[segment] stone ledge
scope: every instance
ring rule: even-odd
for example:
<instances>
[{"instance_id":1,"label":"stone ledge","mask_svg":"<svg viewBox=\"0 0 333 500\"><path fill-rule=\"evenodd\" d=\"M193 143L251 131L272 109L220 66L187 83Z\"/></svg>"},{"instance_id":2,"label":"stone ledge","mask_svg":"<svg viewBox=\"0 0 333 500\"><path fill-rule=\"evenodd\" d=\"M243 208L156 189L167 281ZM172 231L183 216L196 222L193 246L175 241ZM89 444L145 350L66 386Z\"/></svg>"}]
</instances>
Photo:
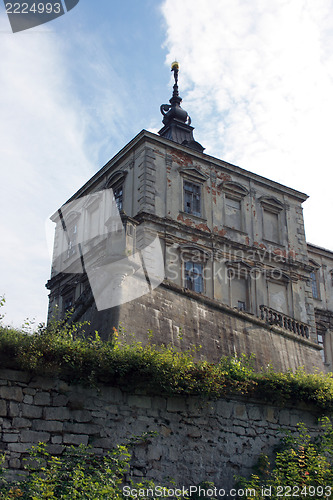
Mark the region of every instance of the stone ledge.
<instances>
[{"instance_id":1,"label":"stone ledge","mask_svg":"<svg viewBox=\"0 0 333 500\"><path fill-rule=\"evenodd\" d=\"M267 323L254 315L247 313L231 307L216 300L190 290L181 287L169 281L165 281L159 285L159 287L168 289L197 302L202 303L227 314L231 316L234 316L243 320L259 326L265 330L270 331L291 339L295 341L309 346L321 352L322 347L310 340L275 325L267 325Z\"/></svg>"}]
</instances>

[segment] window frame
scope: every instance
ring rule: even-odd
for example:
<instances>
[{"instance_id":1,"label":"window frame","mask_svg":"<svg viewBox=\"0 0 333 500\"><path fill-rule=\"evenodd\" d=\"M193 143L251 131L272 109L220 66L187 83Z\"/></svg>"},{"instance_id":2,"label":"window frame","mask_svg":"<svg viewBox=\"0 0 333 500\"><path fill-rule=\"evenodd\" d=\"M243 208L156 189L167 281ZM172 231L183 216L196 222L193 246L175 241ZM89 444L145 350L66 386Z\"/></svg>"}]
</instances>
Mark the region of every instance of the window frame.
<instances>
[{"instance_id":1,"label":"window frame","mask_svg":"<svg viewBox=\"0 0 333 500\"><path fill-rule=\"evenodd\" d=\"M75 301L75 291L73 290L62 296L62 311L63 315L64 315L74 307ZM70 300L71 304L66 306L66 302Z\"/></svg>"},{"instance_id":2,"label":"window frame","mask_svg":"<svg viewBox=\"0 0 333 500\"><path fill-rule=\"evenodd\" d=\"M207 291L205 275L207 270L207 262L209 261L210 257L209 253L200 247L195 245L187 245L185 244L180 247L179 257L180 261L180 265L183 287L190 290L192 289L187 286L187 280L186 276L187 272L186 267L187 263L191 263L194 265L201 265L201 273L198 274L201 275L202 279L201 291L192 290L201 294L206 294Z\"/></svg>"},{"instance_id":3,"label":"window frame","mask_svg":"<svg viewBox=\"0 0 333 500\"><path fill-rule=\"evenodd\" d=\"M317 300L321 300L320 289L319 283L318 274L319 269L317 268L310 272L310 283L312 294L313 299ZM314 292L315 289L315 294Z\"/></svg>"},{"instance_id":4,"label":"window frame","mask_svg":"<svg viewBox=\"0 0 333 500\"><path fill-rule=\"evenodd\" d=\"M253 270L252 266L241 260L236 260L232 261L230 260L225 263L227 270L227 274L229 293L229 302L230 306L235 308L243 312L251 313L253 309L252 296L251 270ZM234 294L233 290L232 283L235 278L238 280L244 280L245 286L246 287L245 292L246 296L245 299L245 303L237 298L234 302ZM239 307L239 303L245 304L245 307ZM236 300L238 305L233 305Z\"/></svg>"},{"instance_id":5,"label":"window frame","mask_svg":"<svg viewBox=\"0 0 333 500\"><path fill-rule=\"evenodd\" d=\"M111 187L115 201L117 209L118 209L119 213L123 211L124 201L124 182L119 182L117 183ZM119 196L116 195L116 191L119 191L117 190L121 190L121 195ZM119 202L119 198L120 200L120 205Z\"/></svg>"},{"instance_id":6,"label":"window frame","mask_svg":"<svg viewBox=\"0 0 333 500\"><path fill-rule=\"evenodd\" d=\"M73 211L68 214L62 215L62 228L63 228L66 240L65 261L74 257L77 253L78 241L77 241L79 230L78 224L82 214Z\"/></svg>"},{"instance_id":7,"label":"window frame","mask_svg":"<svg viewBox=\"0 0 333 500\"><path fill-rule=\"evenodd\" d=\"M105 184L105 189L112 189L113 196L115 200L116 205L119 212L120 213L124 212L125 190L125 184L126 177L128 173L127 171L117 170L108 178ZM119 208L119 206L115 192L115 190L121 189L122 190L121 197L121 208Z\"/></svg>"},{"instance_id":8,"label":"window frame","mask_svg":"<svg viewBox=\"0 0 333 500\"><path fill-rule=\"evenodd\" d=\"M184 177L183 180L183 191L182 189L183 202L182 204L183 212L189 215L193 215L193 216L202 218L203 216L203 209L202 188L202 184L196 180L189 179ZM190 192L186 190L186 184L190 185L196 188L198 188L198 192L200 192L195 196L199 196L199 211L194 211L193 208L189 211L187 210L186 201L186 192ZM192 191L192 203L194 206L194 202L193 199L195 195Z\"/></svg>"},{"instance_id":9,"label":"window frame","mask_svg":"<svg viewBox=\"0 0 333 500\"><path fill-rule=\"evenodd\" d=\"M322 359L323 363L325 363L327 362L325 350L325 336L327 329L322 327L322 326L320 323L317 327L316 333L317 337L317 341L318 345L322 347L322 349L320 352ZM320 338L321 336L321 340Z\"/></svg>"},{"instance_id":10,"label":"window frame","mask_svg":"<svg viewBox=\"0 0 333 500\"><path fill-rule=\"evenodd\" d=\"M223 224L226 228L241 232L245 232L246 226L245 214L244 207L244 201L245 197L249 194L249 190L244 186L237 182L229 181L225 181L218 186L223 192ZM227 199L239 202L239 223L240 227L238 228L228 223L227 218Z\"/></svg>"},{"instance_id":11,"label":"window frame","mask_svg":"<svg viewBox=\"0 0 333 500\"><path fill-rule=\"evenodd\" d=\"M294 280L287 273L279 271L279 267L265 272L266 282L267 306L273 310L290 317L294 317L294 312L293 301L291 300L292 290L292 283ZM285 292L286 306L287 312L280 311L274 307L273 308L271 302L271 297L269 283L276 284L284 287ZM276 275L276 270L279 272Z\"/></svg>"},{"instance_id":12,"label":"window frame","mask_svg":"<svg viewBox=\"0 0 333 500\"><path fill-rule=\"evenodd\" d=\"M193 291L197 293L204 294L205 290L204 279L204 262L200 261L201 262L195 262L192 260L186 260L184 263L184 288L188 290ZM199 285L198 289L200 290L196 289L195 282L199 276L199 280L200 278ZM190 281L195 286L187 286ZM194 273L196 277L193 280L191 277ZM200 272L196 271L199 266L201 268ZM191 266L193 268L189 271L187 268Z\"/></svg>"},{"instance_id":13,"label":"window frame","mask_svg":"<svg viewBox=\"0 0 333 500\"><path fill-rule=\"evenodd\" d=\"M243 204L243 198L240 198L229 194L225 194L224 202L225 204L225 212L224 216L225 222L224 226L231 229L238 231L243 231L244 229ZM239 227L232 226L232 225L228 223L227 218L227 207L228 203L227 200L237 201L239 204Z\"/></svg>"},{"instance_id":14,"label":"window frame","mask_svg":"<svg viewBox=\"0 0 333 500\"><path fill-rule=\"evenodd\" d=\"M263 240L272 244L282 245L282 228L281 219L284 208L284 204L275 198L271 197L261 197L260 199L262 219L262 236ZM265 213L277 215L277 240L273 240L266 234L265 223Z\"/></svg>"}]
</instances>

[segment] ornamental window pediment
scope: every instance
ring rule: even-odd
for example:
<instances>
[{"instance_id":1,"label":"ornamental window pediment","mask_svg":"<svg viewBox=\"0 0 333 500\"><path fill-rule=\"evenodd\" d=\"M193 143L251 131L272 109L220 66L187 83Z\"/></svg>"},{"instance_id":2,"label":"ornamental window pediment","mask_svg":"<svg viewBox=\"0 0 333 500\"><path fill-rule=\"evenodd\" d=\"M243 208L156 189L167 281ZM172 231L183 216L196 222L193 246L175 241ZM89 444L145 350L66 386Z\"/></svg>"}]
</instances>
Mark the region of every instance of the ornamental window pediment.
<instances>
[{"instance_id":1,"label":"ornamental window pediment","mask_svg":"<svg viewBox=\"0 0 333 500\"><path fill-rule=\"evenodd\" d=\"M181 168L179 171L182 176L190 179L191 180L203 183L204 182L209 178L209 176L205 174L198 169L194 167L189 167L191 168Z\"/></svg>"},{"instance_id":2,"label":"ornamental window pediment","mask_svg":"<svg viewBox=\"0 0 333 500\"><path fill-rule=\"evenodd\" d=\"M117 171L113 173L107 178L105 185L105 188L112 188L117 185L120 184L124 183L126 177L128 172L126 171Z\"/></svg>"},{"instance_id":3,"label":"ornamental window pediment","mask_svg":"<svg viewBox=\"0 0 333 500\"><path fill-rule=\"evenodd\" d=\"M315 268L315 269L319 269L320 268L320 264L313 259L309 259L309 264ZM333 273L333 270L332 271Z\"/></svg>"},{"instance_id":4,"label":"ornamental window pediment","mask_svg":"<svg viewBox=\"0 0 333 500\"><path fill-rule=\"evenodd\" d=\"M284 206L283 203L276 198L274 197L268 197L264 196L259 199L259 200L264 210L266 210L275 213L279 213L283 210Z\"/></svg>"},{"instance_id":5,"label":"ornamental window pediment","mask_svg":"<svg viewBox=\"0 0 333 500\"><path fill-rule=\"evenodd\" d=\"M273 269L267 270L265 270L265 274L268 281L271 281L288 284L291 280L291 277L286 273L281 270L279 267Z\"/></svg>"},{"instance_id":6,"label":"ornamental window pediment","mask_svg":"<svg viewBox=\"0 0 333 500\"><path fill-rule=\"evenodd\" d=\"M180 245L180 250L181 258L184 259L190 259L194 261L198 261L204 262L208 261L211 257L210 253L200 247L196 245L182 245L181 247Z\"/></svg>"},{"instance_id":7,"label":"ornamental window pediment","mask_svg":"<svg viewBox=\"0 0 333 500\"><path fill-rule=\"evenodd\" d=\"M226 195L235 199L239 199L239 200L243 198L249 193L248 189L239 183L230 181L225 181L218 185L218 186Z\"/></svg>"}]
</instances>

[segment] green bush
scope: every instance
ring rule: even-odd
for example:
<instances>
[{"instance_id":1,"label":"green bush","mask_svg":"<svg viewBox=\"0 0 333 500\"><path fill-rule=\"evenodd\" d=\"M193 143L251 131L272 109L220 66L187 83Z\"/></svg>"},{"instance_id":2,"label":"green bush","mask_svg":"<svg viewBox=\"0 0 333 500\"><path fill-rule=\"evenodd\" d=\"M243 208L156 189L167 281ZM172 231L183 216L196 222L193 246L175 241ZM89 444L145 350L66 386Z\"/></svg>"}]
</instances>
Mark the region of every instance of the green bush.
<instances>
[{"instance_id":1,"label":"green bush","mask_svg":"<svg viewBox=\"0 0 333 500\"><path fill-rule=\"evenodd\" d=\"M145 480L137 484L128 477L130 470L129 462L131 457L129 446L119 445L105 455L97 455L88 447L81 445L77 447L68 447L61 456L51 456L48 452L45 444L39 442L39 446L33 447L27 460L26 470L30 473L27 477L21 480L13 482L6 481L3 468L0 475L0 500L20 499L25 500L55 499L60 500L121 500L139 498L134 494L129 493L135 490L155 490L155 485L154 481ZM152 499L152 495L140 495L141 500ZM123 487L126 482L130 489L124 494ZM158 495L160 499L171 498L168 496ZM181 500L186 500L186 497L177 497ZM163 491L161 485L159 491ZM168 485L163 488L169 489Z\"/></svg>"},{"instance_id":2,"label":"green bush","mask_svg":"<svg viewBox=\"0 0 333 500\"><path fill-rule=\"evenodd\" d=\"M112 384L138 389L142 388L151 393L197 395L208 398L216 398L229 394L249 394L259 399L283 405L289 402L303 402L314 405L321 410L329 412L333 410L333 374L306 374L302 368L295 372L277 373L270 369L255 372L253 366L254 356L223 357L217 364L195 360L195 351L191 350L181 353L172 346L158 346L149 343L144 346L139 342L134 341L130 344L122 342L122 332L114 329L108 341L102 341L98 334L88 337L84 333L85 323L52 322L46 327L41 324L33 334L0 326L0 358L2 366L26 370L34 374L60 376L75 382L95 384L100 383Z\"/></svg>"},{"instance_id":3,"label":"green bush","mask_svg":"<svg viewBox=\"0 0 333 500\"><path fill-rule=\"evenodd\" d=\"M260 457L257 467L257 472L248 480L238 477L239 485L246 491L253 493L249 496L243 496L248 500L263 500L267 498L274 500L291 497L303 498L301 500L320 499L333 499L333 469L332 465L333 451L333 432L332 425L328 418L321 418L321 434L314 439L311 438L304 424L298 424L298 433L287 432L282 442L282 447L276 454L273 467L270 465L268 457L264 454Z\"/></svg>"}]
</instances>

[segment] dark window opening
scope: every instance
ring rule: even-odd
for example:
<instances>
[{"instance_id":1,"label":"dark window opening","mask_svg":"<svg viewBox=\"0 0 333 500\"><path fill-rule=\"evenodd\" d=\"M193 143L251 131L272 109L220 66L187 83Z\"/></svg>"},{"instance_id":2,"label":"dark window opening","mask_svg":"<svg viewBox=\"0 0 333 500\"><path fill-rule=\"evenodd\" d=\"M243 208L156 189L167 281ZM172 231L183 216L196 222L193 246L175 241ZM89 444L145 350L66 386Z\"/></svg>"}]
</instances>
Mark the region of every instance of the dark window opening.
<instances>
[{"instance_id":1,"label":"dark window opening","mask_svg":"<svg viewBox=\"0 0 333 500\"><path fill-rule=\"evenodd\" d=\"M238 301L238 309L241 311L246 311L246 303L243 301Z\"/></svg>"},{"instance_id":2,"label":"dark window opening","mask_svg":"<svg viewBox=\"0 0 333 500\"><path fill-rule=\"evenodd\" d=\"M123 185L121 185L114 188L113 187L113 192L117 208L120 212L123 208Z\"/></svg>"},{"instance_id":3,"label":"dark window opening","mask_svg":"<svg viewBox=\"0 0 333 500\"><path fill-rule=\"evenodd\" d=\"M204 288L203 285L203 266L201 263L189 262L185 262L185 288L192 290L199 293L203 293Z\"/></svg>"},{"instance_id":4,"label":"dark window opening","mask_svg":"<svg viewBox=\"0 0 333 500\"><path fill-rule=\"evenodd\" d=\"M187 213L199 216L201 215L201 186L187 181L184 181L184 211Z\"/></svg>"},{"instance_id":5,"label":"dark window opening","mask_svg":"<svg viewBox=\"0 0 333 500\"><path fill-rule=\"evenodd\" d=\"M64 312L70 311L69 310L73 307L74 303L74 296L72 295L64 298L64 304L63 306Z\"/></svg>"},{"instance_id":6,"label":"dark window opening","mask_svg":"<svg viewBox=\"0 0 333 500\"><path fill-rule=\"evenodd\" d=\"M320 299L318 284L317 277L317 273L315 272L311 272L310 275L311 282L312 294L314 299Z\"/></svg>"},{"instance_id":7,"label":"dark window opening","mask_svg":"<svg viewBox=\"0 0 333 500\"><path fill-rule=\"evenodd\" d=\"M324 343L324 338L325 338L323 333L321 332L317 332L317 339L318 345L322 347L324 349L320 351L323 362L325 362L325 358Z\"/></svg>"}]
</instances>

